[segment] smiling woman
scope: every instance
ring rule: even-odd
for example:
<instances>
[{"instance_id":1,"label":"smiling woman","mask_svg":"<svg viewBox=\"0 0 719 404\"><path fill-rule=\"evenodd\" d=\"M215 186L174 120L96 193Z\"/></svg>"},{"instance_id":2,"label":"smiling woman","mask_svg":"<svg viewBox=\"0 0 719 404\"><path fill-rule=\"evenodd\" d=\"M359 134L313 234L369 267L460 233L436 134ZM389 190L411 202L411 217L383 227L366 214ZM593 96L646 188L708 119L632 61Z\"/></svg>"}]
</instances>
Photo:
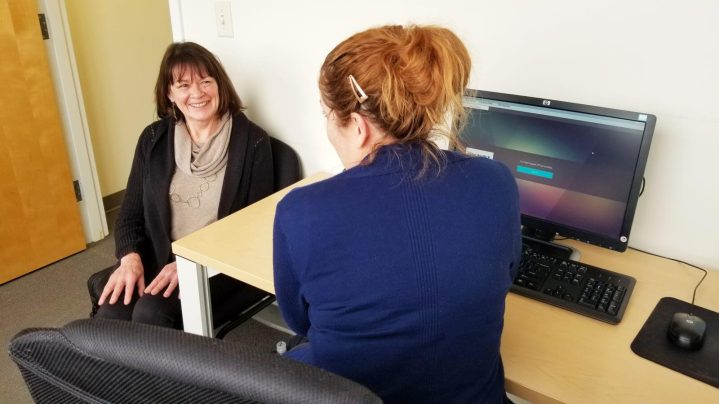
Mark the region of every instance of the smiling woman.
<instances>
[{"instance_id":1,"label":"smiling woman","mask_svg":"<svg viewBox=\"0 0 719 404\"><path fill-rule=\"evenodd\" d=\"M200 45L191 42L172 44L166 52L162 62L155 90L159 118L172 118L177 121L186 124L193 139L201 139L206 141L217 127L225 114L235 115L244 109L241 101L224 69L217 58Z\"/></svg>"},{"instance_id":2,"label":"smiling woman","mask_svg":"<svg viewBox=\"0 0 719 404\"><path fill-rule=\"evenodd\" d=\"M218 86L215 79L206 75L202 76L196 71L189 71L185 69L184 73L179 66L175 71L176 80L170 88L169 98L180 111L184 117L190 133L196 143L204 143L219 122L217 118L218 106ZM206 127L210 131L203 131Z\"/></svg>"},{"instance_id":3,"label":"smiling woman","mask_svg":"<svg viewBox=\"0 0 719 404\"><path fill-rule=\"evenodd\" d=\"M273 172L269 136L244 116L242 103L219 60L205 48L195 43L174 43L168 47L162 60L155 90L157 113L161 119L146 128L139 139L124 200L117 220L115 237L118 265L105 285L99 300L97 317L130 320L176 328L182 328L181 311L177 288L178 280L175 259L171 252L170 243L270 194L273 189ZM264 292L223 275L218 275L209 280L213 307L222 308L227 299L233 298L233 307L249 306L264 296ZM212 313L216 324L222 324L231 313Z\"/></svg>"}]
</instances>

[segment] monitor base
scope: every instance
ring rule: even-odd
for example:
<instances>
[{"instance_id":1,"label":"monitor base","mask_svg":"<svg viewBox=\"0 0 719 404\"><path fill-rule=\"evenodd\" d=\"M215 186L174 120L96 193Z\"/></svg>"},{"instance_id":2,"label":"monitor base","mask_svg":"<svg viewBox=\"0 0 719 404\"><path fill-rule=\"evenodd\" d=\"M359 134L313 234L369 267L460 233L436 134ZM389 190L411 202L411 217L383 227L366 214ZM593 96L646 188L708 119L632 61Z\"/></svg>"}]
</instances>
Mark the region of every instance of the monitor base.
<instances>
[{"instance_id":1,"label":"monitor base","mask_svg":"<svg viewBox=\"0 0 719 404\"><path fill-rule=\"evenodd\" d=\"M540 239L527 235L522 234L522 242L529 245L535 250L537 250L544 254L552 256L561 259L568 259L579 262L581 253L577 250L570 247L553 242Z\"/></svg>"}]
</instances>

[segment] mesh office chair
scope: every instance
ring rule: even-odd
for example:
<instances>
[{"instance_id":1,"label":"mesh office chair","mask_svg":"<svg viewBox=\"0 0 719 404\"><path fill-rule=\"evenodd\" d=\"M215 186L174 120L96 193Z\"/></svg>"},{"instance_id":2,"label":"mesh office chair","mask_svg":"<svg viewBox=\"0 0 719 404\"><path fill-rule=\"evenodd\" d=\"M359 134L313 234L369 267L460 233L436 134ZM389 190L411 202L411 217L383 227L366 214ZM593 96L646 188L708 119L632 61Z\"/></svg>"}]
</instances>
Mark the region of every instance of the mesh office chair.
<instances>
[{"instance_id":1,"label":"mesh office chair","mask_svg":"<svg viewBox=\"0 0 719 404\"><path fill-rule=\"evenodd\" d=\"M266 307L274 301L274 296L268 293L260 295L253 301L248 303L246 298L242 296L233 296L223 306L221 311L215 319L215 324L222 327L216 332L216 337L221 339L230 331ZM274 181L274 190L278 191L300 180L302 175L300 161L296 152L290 146L275 138L270 138L273 161ZM98 308L98 301L104 287L117 265L113 265L90 276L87 282L88 289L92 305L90 317L94 317Z\"/></svg>"},{"instance_id":2,"label":"mesh office chair","mask_svg":"<svg viewBox=\"0 0 719 404\"><path fill-rule=\"evenodd\" d=\"M23 330L10 341L9 354L18 366L34 400L39 403L202 403L378 403L382 401L368 389L343 377L251 347L185 333L180 331L135 323L112 320L86 320L73 321L59 329L44 328Z\"/></svg>"}]
</instances>

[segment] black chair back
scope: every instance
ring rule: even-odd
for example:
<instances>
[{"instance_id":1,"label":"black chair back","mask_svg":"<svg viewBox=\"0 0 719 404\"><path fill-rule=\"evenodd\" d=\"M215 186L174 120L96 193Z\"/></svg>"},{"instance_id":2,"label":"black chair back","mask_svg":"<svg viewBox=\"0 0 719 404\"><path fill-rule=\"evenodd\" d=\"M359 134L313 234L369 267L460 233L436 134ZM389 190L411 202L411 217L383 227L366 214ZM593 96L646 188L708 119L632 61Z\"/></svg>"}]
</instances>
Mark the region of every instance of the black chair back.
<instances>
[{"instance_id":1,"label":"black chair back","mask_svg":"<svg viewBox=\"0 0 719 404\"><path fill-rule=\"evenodd\" d=\"M302 175L300 160L295 150L285 143L278 139L274 138L270 138L272 151L275 186L275 191L278 191L300 180Z\"/></svg>"},{"instance_id":2,"label":"black chair back","mask_svg":"<svg viewBox=\"0 0 719 404\"><path fill-rule=\"evenodd\" d=\"M78 320L58 329L27 329L15 336L10 342L9 353L18 366L34 400L39 403L142 403L198 403L203 402L222 403L377 403L382 401L366 388L349 380L314 367L283 358L276 354L259 351L251 347L185 333L180 331L135 323L111 320Z\"/></svg>"},{"instance_id":3,"label":"black chair back","mask_svg":"<svg viewBox=\"0 0 719 404\"><path fill-rule=\"evenodd\" d=\"M274 177L274 190L278 191L300 180L302 172L299 157L295 150L280 140L275 138L271 137L270 142L272 153ZM220 328L216 330L215 337L219 339L223 338L231 331L274 302L275 298L273 294L266 293L259 298L255 303L248 307L246 304L232 304L232 298L222 310L231 314L231 319L224 324L215 324ZM241 298L239 295L235 298Z\"/></svg>"}]
</instances>

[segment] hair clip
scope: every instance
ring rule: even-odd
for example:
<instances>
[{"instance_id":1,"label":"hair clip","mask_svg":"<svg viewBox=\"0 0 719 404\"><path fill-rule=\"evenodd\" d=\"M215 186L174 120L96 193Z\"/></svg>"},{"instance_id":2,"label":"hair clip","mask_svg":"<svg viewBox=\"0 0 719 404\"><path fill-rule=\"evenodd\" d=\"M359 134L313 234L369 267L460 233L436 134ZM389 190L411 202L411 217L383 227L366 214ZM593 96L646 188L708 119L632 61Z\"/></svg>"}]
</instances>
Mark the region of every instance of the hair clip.
<instances>
[{"instance_id":1,"label":"hair clip","mask_svg":"<svg viewBox=\"0 0 719 404\"><path fill-rule=\"evenodd\" d=\"M359 103L361 104L369 98L360 86L354 77L351 74L348 76L352 90Z\"/></svg>"}]
</instances>

